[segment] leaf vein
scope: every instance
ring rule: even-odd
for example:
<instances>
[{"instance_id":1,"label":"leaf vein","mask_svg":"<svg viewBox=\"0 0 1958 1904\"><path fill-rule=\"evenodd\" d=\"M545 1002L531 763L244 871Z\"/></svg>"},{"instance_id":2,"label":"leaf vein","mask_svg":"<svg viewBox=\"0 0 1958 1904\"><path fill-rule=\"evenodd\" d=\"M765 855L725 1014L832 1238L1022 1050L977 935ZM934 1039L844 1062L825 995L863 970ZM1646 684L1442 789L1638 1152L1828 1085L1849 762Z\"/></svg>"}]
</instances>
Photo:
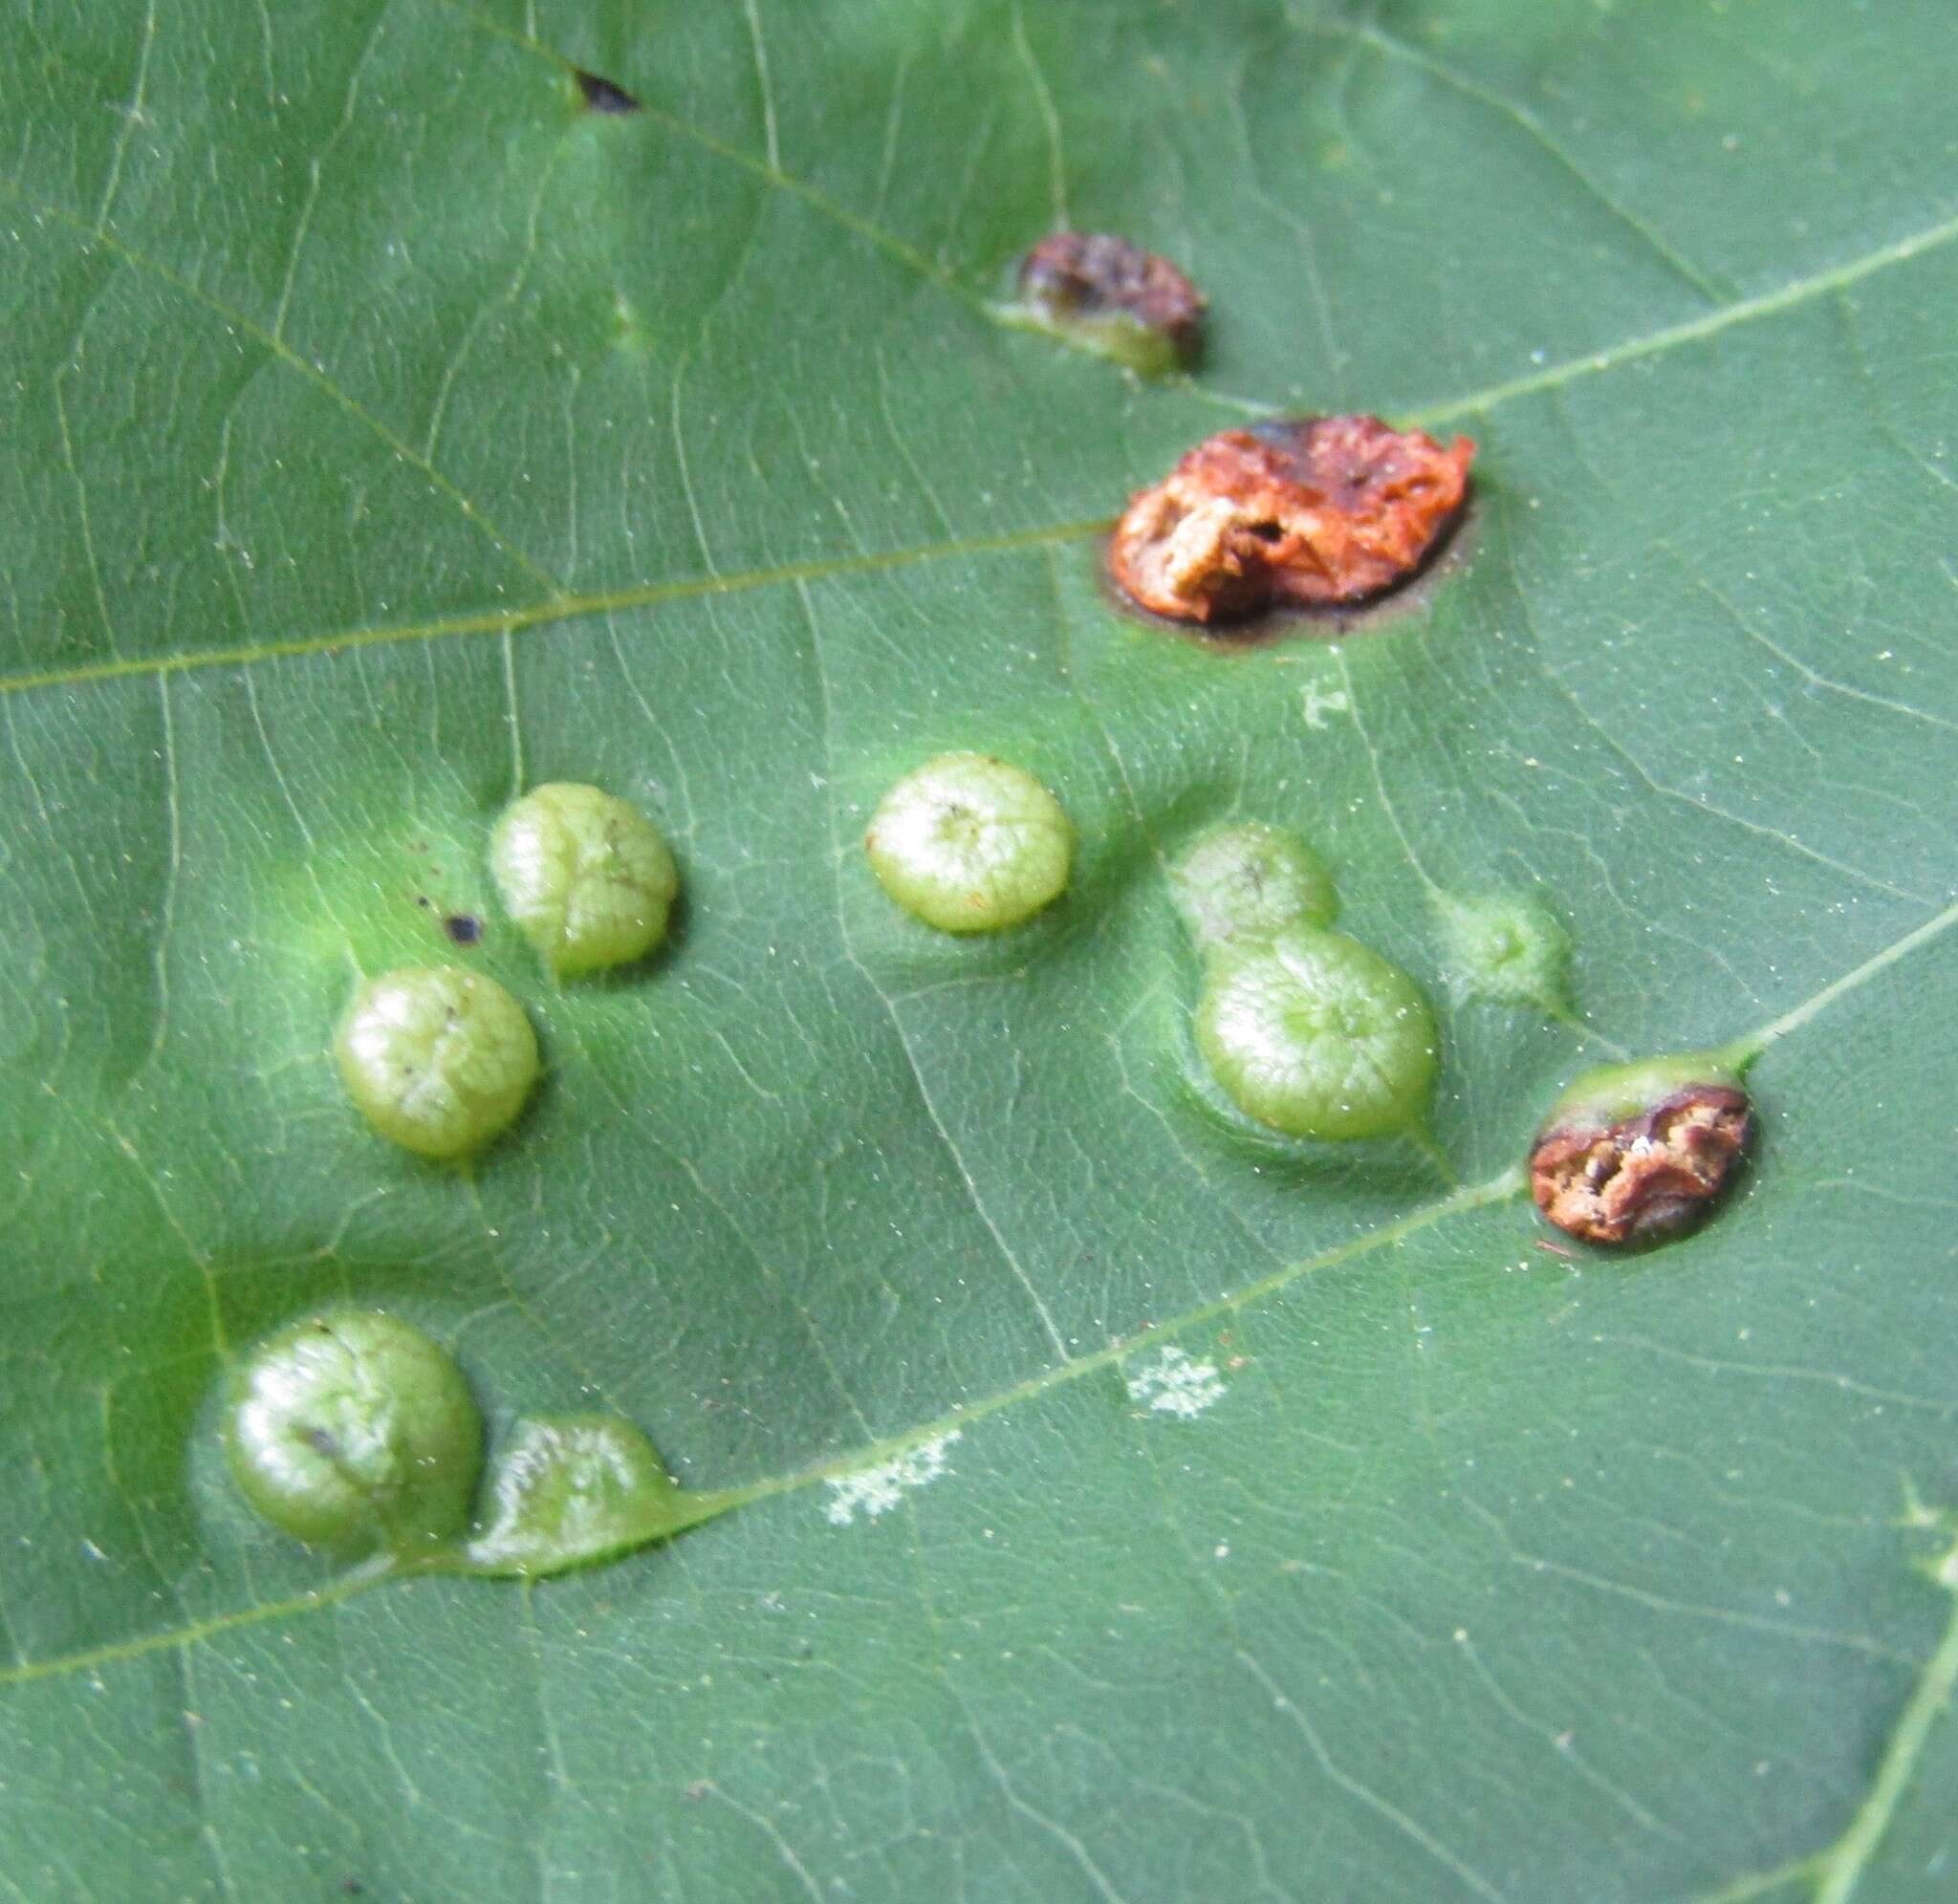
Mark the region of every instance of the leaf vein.
<instances>
[{"instance_id":1,"label":"leaf vein","mask_svg":"<svg viewBox=\"0 0 1958 1904\"><path fill-rule=\"evenodd\" d=\"M1649 219L1626 206L1589 175L1530 108L1382 31L1371 21L1359 25L1337 22L1313 22L1315 32L1362 43L1385 57L1406 64L1511 122L1528 137L1590 197L1631 233L1675 275L1714 305L1725 305L1729 292L1683 254Z\"/></svg>"},{"instance_id":2,"label":"leaf vein","mask_svg":"<svg viewBox=\"0 0 1958 1904\"><path fill-rule=\"evenodd\" d=\"M1522 1169L1513 1167L1484 1182L1465 1187L1396 1220L1304 1260L1281 1266L1230 1292L1090 1352L1057 1363L1014 1386L869 1447L723 1494L703 1496L691 1525L700 1525L719 1514L853 1473L1121 1362L1135 1353L1275 1294L1294 1281L1397 1244L1445 1220L1512 1199L1525 1187ZM339 1603L391 1576L390 1568L360 1569L312 1592L65 1655L0 1669L0 1693L11 1686L97 1669L171 1647L194 1645L232 1629L290 1617ZM1759 1047L1806 1024L1823 1008L1958 923L1957 903L1858 965L1743 1044ZM1778 1636L1841 1645L1891 1660L1899 1655L1864 1635L1848 1636L1757 1619L1727 1611L1668 1604L1671 1610L1764 1627ZM1641 1591L1592 1576L1572 1576L1606 1590L1641 1596ZM1567 1574L1572 1569L1515 1554L1518 1564Z\"/></svg>"},{"instance_id":3,"label":"leaf vein","mask_svg":"<svg viewBox=\"0 0 1958 1904\"><path fill-rule=\"evenodd\" d=\"M313 384L353 419L379 438L395 455L422 472L508 560L555 601L564 594L557 581L509 540L455 483L430 464L382 420L337 382L321 366L307 359L268 328L166 265L109 232L98 232L61 207L37 201L11 179L0 175L0 189L36 219L57 224L78 234L85 249L104 251L132 269L148 273L269 352L276 360Z\"/></svg>"}]
</instances>

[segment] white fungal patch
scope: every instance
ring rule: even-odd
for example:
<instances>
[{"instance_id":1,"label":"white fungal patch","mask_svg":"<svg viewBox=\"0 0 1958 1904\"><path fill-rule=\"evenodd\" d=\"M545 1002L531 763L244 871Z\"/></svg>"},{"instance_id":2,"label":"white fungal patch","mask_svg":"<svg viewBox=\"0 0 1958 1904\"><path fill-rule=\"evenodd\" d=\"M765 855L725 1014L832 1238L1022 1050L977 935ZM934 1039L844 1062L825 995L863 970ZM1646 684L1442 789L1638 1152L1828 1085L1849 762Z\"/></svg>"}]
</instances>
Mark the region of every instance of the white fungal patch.
<instances>
[{"instance_id":1,"label":"white fungal patch","mask_svg":"<svg viewBox=\"0 0 1958 1904\"><path fill-rule=\"evenodd\" d=\"M1149 1409L1187 1419L1200 1415L1225 1395L1225 1385L1214 1363L1194 1361L1182 1348L1165 1346L1158 1361L1127 1377L1127 1389L1131 1400Z\"/></svg>"},{"instance_id":2,"label":"white fungal patch","mask_svg":"<svg viewBox=\"0 0 1958 1904\"><path fill-rule=\"evenodd\" d=\"M924 1485L949 1471L946 1450L962 1439L959 1431L953 1429L890 1460L849 1476L829 1480L831 1497L825 1509L826 1517L835 1525L849 1525L859 1512L874 1520L898 1504L905 1492Z\"/></svg>"}]
</instances>

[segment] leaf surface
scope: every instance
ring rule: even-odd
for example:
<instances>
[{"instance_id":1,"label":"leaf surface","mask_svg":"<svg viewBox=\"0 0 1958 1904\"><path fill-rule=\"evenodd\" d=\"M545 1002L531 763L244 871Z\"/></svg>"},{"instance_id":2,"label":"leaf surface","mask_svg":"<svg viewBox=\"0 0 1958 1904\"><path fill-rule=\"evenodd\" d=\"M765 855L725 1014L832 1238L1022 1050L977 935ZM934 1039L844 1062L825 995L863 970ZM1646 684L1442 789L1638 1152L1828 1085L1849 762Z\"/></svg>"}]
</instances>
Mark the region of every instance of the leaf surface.
<instances>
[{"instance_id":1,"label":"leaf surface","mask_svg":"<svg viewBox=\"0 0 1958 1904\"><path fill-rule=\"evenodd\" d=\"M0 18L0 977L9 1255L0 1356L0 1890L23 1898L1678 1897L1861 1879L1864 1896L1929 1896L1951 1852L1950 1735L1906 1723L1950 1613L1905 1509L1957 1506L1950 1105L1958 679L1952 667L1958 66L1943 8L1383 4L452 5L115 1ZM613 1411L643 1426L684 1484L744 1500L666 1545L543 1587L349 1578L250 1520L222 1473L211 1401L240 1349L325 1300L390 1307L454 1347L491 1417ZM1476 508L1449 560L1381 625L1221 654L1114 611L1094 530L1203 433L1266 412L1348 408L1477 438ZM1205 1109L1187 1028L1198 977L1163 870L1182 842L1231 816L1300 830L1338 878L1344 928L1417 975L1444 1018L1439 1152L1252 1143ZM1739 1197L1694 1240L1630 1262L1550 1253L1512 1175L1545 1106L1589 1064L1763 1032L1760 1149ZM534 1016L550 1072L532 1113L468 1177L391 1154L344 1105L326 1046L357 972L448 956L498 977ZM973 747L1016 761L1059 793L1081 837L1066 901L1009 937L941 941L883 900L858 842L882 790L930 753ZM486 834L514 790L566 778L639 801L675 844L685 898L672 947L630 978L556 987L493 909ZM1202 375L1151 387L989 315L1018 252L1057 223L1120 232L1186 265L1214 314ZM1468 997L1447 968L1448 906L1496 896L1543 902L1572 937L1573 1022ZM580 69L630 93L638 113L588 109Z\"/></svg>"}]
</instances>

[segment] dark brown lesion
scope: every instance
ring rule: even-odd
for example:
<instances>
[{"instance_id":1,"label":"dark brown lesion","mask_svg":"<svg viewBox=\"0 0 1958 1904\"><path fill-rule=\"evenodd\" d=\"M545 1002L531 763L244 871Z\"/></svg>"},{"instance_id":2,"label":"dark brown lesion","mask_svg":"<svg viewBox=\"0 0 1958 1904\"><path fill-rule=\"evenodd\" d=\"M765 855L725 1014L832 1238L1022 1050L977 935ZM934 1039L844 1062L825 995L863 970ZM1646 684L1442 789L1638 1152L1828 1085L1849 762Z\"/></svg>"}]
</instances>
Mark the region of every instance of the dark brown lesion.
<instances>
[{"instance_id":1,"label":"dark brown lesion","mask_svg":"<svg viewBox=\"0 0 1958 1904\"><path fill-rule=\"evenodd\" d=\"M1126 317L1166 338L1183 363L1193 362L1201 347L1206 300L1187 276L1167 260L1114 235L1060 232L1042 240L1026 254L1018 270L1021 294L1053 323Z\"/></svg>"},{"instance_id":2,"label":"dark brown lesion","mask_svg":"<svg viewBox=\"0 0 1958 1904\"><path fill-rule=\"evenodd\" d=\"M624 88L599 75L578 68L574 76L583 103L588 110L605 116L627 116L641 111L641 101Z\"/></svg>"},{"instance_id":3,"label":"dark brown lesion","mask_svg":"<svg viewBox=\"0 0 1958 1904\"><path fill-rule=\"evenodd\" d=\"M1676 1235L1697 1222L1723 1189L1750 1136L1751 1106L1745 1092L1723 1086L1694 1086L1670 1094L1638 1115L1605 1127L1580 1125L1553 1128L1539 1136L1530 1160L1533 1198L1547 1219L1568 1233L1593 1243L1618 1244L1658 1242Z\"/></svg>"},{"instance_id":4,"label":"dark brown lesion","mask_svg":"<svg viewBox=\"0 0 1958 1904\"><path fill-rule=\"evenodd\" d=\"M1214 434L1187 453L1165 479L1133 496L1110 541L1110 564L1117 583L1138 605L1174 618L1206 622L1251 614L1272 605L1325 606L1364 600L1398 585L1421 568L1462 508L1476 445L1463 437L1446 446L1421 431L1396 431L1375 417L1341 416L1286 421Z\"/></svg>"}]
</instances>

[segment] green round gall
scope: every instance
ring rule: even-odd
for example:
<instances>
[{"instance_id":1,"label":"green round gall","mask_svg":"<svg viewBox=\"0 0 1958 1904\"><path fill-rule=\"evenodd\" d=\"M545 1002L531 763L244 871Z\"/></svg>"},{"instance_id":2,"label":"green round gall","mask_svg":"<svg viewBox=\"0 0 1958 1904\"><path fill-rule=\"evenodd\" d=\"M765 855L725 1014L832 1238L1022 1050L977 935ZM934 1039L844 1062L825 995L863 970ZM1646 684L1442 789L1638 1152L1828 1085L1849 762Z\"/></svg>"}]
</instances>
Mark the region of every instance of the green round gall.
<instances>
[{"instance_id":1,"label":"green round gall","mask_svg":"<svg viewBox=\"0 0 1958 1904\"><path fill-rule=\"evenodd\" d=\"M1462 995L1506 1005L1535 1005L1554 1011L1563 1006L1571 946L1567 931L1546 907L1534 898L1501 896L1463 898L1438 894L1434 902L1442 932L1444 958L1453 988Z\"/></svg>"},{"instance_id":2,"label":"green round gall","mask_svg":"<svg viewBox=\"0 0 1958 1904\"><path fill-rule=\"evenodd\" d=\"M631 805L592 786L552 782L533 790L505 811L493 831L490 862L504 906L529 942L560 978L613 967L639 959L663 941L679 881L673 855L652 821Z\"/></svg>"},{"instance_id":3,"label":"green round gall","mask_svg":"<svg viewBox=\"0 0 1958 1904\"><path fill-rule=\"evenodd\" d=\"M231 1375L223 1439L240 1491L266 1521L303 1542L342 1549L409 1551L455 1536L466 1523L482 1462L483 1424L474 1399L453 1357L419 1330L384 1312L337 1309L302 1321L264 1341Z\"/></svg>"},{"instance_id":4,"label":"green round gall","mask_svg":"<svg viewBox=\"0 0 1958 1904\"><path fill-rule=\"evenodd\" d=\"M1411 978L1390 963L1344 935L1294 927L1265 941L1225 948L1210 959L1196 1019L1197 1043L1218 1082L1242 1110L1261 1123L1291 1136L1335 1140L1373 1137L1417 1127L1424 1118L1437 1069L1438 1035L1428 1006Z\"/></svg>"},{"instance_id":5,"label":"green round gall","mask_svg":"<svg viewBox=\"0 0 1958 1904\"><path fill-rule=\"evenodd\" d=\"M1053 901L1067 886L1073 849L1073 829L1054 796L1023 769L977 753L948 753L928 762L892 786L874 815L864 840L870 864L884 892L914 916L940 930L954 933L992 932L1018 924Z\"/></svg>"},{"instance_id":6,"label":"green round gall","mask_svg":"<svg viewBox=\"0 0 1958 1904\"><path fill-rule=\"evenodd\" d=\"M1330 876L1318 857L1294 833L1254 821L1217 828L1194 840L1173 866L1171 876L1177 904L1201 947L1272 935L1292 925L1329 927L1338 915L1338 898Z\"/></svg>"},{"instance_id":7,"label":"green round gall","mask_svg":"<svg viewBox=\"0 0 1958 1904\"><path fill-rule=\"evenodd\" d=\"M402 968L366 981L356 993L336 1034L335 1054L352 1100L376 1132L420 1156L442 1160L463 1157L490 1142L516 1118L538 1074L539 1059L535 1036L521 1007L506 989L489 977L453 966Z\"/></svg>"}]
</instances>

